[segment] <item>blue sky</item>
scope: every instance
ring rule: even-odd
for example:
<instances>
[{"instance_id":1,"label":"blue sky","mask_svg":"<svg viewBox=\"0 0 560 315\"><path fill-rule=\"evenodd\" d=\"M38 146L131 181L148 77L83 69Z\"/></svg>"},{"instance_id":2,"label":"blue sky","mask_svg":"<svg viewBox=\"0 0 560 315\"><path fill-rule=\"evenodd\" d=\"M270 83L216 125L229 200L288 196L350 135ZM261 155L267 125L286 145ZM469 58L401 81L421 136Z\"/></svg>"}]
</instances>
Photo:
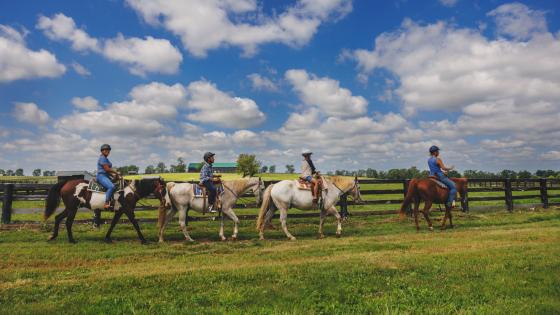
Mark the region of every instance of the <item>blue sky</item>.
<instances>
[{"instance_id":1,"label":"blue sky","mask_svg":"<svg viewBox=\"0 0 560 315\"><path fill-rule=\"evenodd\" d=\"M280 172L286 164L299 164L301 149L313 149L320 170L371 168L382 169L416 166L424 170L428 146L440 144L444 161L459 168L488 170L558 168L560 157L560 22L558 1L527 1L523 2L444 0L422 1L347 1L343 0L293 1L220 0L210 1L126 1L0 1L0 169L53 169L94 169L99 145L108 142L114 147L111 158L115 165L135 164L142 167L162 161L170 165L179 157L196 163L207 149L218 153L218 161L232 161L240 153L253 153L266 165L275 164Z\"/></svg>"}]
</instances>

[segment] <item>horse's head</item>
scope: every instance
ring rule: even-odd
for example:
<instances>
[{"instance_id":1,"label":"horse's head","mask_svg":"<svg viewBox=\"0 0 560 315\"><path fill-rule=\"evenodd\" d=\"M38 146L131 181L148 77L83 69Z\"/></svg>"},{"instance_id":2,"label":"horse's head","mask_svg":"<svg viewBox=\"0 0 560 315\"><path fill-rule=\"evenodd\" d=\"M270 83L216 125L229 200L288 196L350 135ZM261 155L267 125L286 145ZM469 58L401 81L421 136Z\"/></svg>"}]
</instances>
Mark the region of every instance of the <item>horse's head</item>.
<instances>
[{"instance_id":1,"label":"horse's head","mask_svg":"<svg viewBox=\"0 0 560 315\"><path fill-rule=\"evenodd\" d=\"M154 194L155 197L160 201L160 205L163 206L165 202L166 189L166 185L164 180L160 177L154 177L150 178L143 178L139 180L133 180L130 184L135 193L137 198L139 199L147 197L150 194Z\"/></svg>"},{"instance_id":2,"label":"horse's head","mask_svg":"<svg viewBox=\"0 0 560 315\"><path fill-rule=\"evenodd\" d=\"M260 178L262 177L258 177L258 181L256 185L254 186L253 191L253 192L255 196L257 207L260 207L262 202L262 198L264 193L265 188L264 181Z\"/></svg>"},{"instance_id":3,"label":"horse's head","mask_svg":"<svg viewBox=\"0 0 560 315\"><path fill-rule=\"evenodd\" d=\"M360 188L359 183L357 176L354 179L354 184L350 192L352 195L353 200L354 198L354 203L359 204L363 204L364 202L361 198Z\"/></svg>"}]
</instances>

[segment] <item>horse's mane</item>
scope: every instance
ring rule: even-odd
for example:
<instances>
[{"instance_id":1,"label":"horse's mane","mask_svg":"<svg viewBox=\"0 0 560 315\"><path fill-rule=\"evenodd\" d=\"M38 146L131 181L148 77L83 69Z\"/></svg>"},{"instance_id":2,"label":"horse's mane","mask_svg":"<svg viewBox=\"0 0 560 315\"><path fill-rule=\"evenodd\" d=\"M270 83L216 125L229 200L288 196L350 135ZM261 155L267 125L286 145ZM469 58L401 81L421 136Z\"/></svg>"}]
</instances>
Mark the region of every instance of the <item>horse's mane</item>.
<instances>
[{"instance_id":1,"label":"horse's mane","mask_svg":"<svg viewBox=\"0 0 560 315\"><path fill-rule=\"evenodd\" d=\"M135 185L136 191L139 196L144 197L148 195L154 191L155 187L155 183L156 181L160 181L162 179L156 178L151 178L149 179L145 179L135 180Z\"/></svg>"},{"instance_id":2,"label":"horse's mane","mask_svg":"<svg viewBox=\"0 0 560 315\"><path fill-rule=\"evenodd\" d=\"M343 191L347 191L351 189L353 187L354 183L354 178L352 177L334 176L326 177L326 179L330 181L340 189Z\"/></svg>"},{"instance_id":3,"label":"horse's mane","mask_svg":"<svg viewBox=\"0 0 560 315\"><path fill-rule=\"evenodd\" d=\"M225 180L223 184L227 184L229 188L233 190L236 194L239 194L245 191L245 190L249 184L252 178L253 177L248 177L250 178L245 178L230 180Z\"/></svg>"}]
</instances>

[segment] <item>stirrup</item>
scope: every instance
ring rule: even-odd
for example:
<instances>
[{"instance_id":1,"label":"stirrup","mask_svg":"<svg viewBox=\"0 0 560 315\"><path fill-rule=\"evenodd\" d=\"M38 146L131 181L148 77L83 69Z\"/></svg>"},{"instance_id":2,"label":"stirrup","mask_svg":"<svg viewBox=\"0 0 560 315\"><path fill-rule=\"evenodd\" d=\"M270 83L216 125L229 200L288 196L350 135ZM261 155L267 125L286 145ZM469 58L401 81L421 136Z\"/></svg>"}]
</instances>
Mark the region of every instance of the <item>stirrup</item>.
<instances>
[{"instance_id":1,"label":"stirrup","mask_svg":"<svg viewBox=\"0 0 560 315\"><path fill-rule=\"evenodd\" d=\"M212 204L208 209L207 212L210 213L216 213L219 212L215 209L214 208Z\"/></svg>"}]
</instances>

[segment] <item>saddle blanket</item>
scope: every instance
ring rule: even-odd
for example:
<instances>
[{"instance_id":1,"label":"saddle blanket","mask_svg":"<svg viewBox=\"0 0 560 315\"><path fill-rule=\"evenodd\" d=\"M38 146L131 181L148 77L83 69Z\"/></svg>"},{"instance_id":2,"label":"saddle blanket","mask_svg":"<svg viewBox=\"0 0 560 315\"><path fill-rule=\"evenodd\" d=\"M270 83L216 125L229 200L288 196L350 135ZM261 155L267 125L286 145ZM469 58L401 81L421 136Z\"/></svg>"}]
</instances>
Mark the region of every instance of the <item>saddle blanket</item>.
<instances>
[{"instance_id":1,"label":"saddle blanket","mask_svg":"<svg viewBox=\"0 0 560 315\"><path fill-rule=\"evenodd\" d=\"M193 185L193 189L195 198L200 198L204 197L205 188L201 187L196 183L194 184ZM219 185L215 185L215 186L217 190L217 194L220 195L224 190L223 186L221 184Z\"/></svg>"},{"instance_id":2,"label":"saddle blanket","mask_svg":"<svg viewBox=\"0 0 560 315\"><path fill-rule=\"evenodd\" d=\"M297 180L298 184L298 189L303 190L311 190L311 183L307 182L307 181L300 178ZM322 190L325 190L324 186L325 188L326 186L323 177L321 177L321 186Z\"/></svg>"},{"instance_id":3,"label":"saddle blanket","mask_svg":"<svg viewBox=\"0 0 560 315\"><path fill-rule=\"evenodd\" d=\"M430 177L430 180L434 181L439 187L447 190L448 188L444 183L437 179L432 177Z\"/></svg>"},{"instance_id":4,"label":"saddle blanket","mask_svg":"<svg viewBox=\"0 0 560 315\"><path fill-rule=\"evenodd\" d=\"M103 193L105 193L107 190L95 180L90 180L87 189L89 191ZM117 181L119 182L115 183L116 189L115 191L119 191L123 190L124 185L123 185L122 181Z\"/></svg>"}]
</instances>

